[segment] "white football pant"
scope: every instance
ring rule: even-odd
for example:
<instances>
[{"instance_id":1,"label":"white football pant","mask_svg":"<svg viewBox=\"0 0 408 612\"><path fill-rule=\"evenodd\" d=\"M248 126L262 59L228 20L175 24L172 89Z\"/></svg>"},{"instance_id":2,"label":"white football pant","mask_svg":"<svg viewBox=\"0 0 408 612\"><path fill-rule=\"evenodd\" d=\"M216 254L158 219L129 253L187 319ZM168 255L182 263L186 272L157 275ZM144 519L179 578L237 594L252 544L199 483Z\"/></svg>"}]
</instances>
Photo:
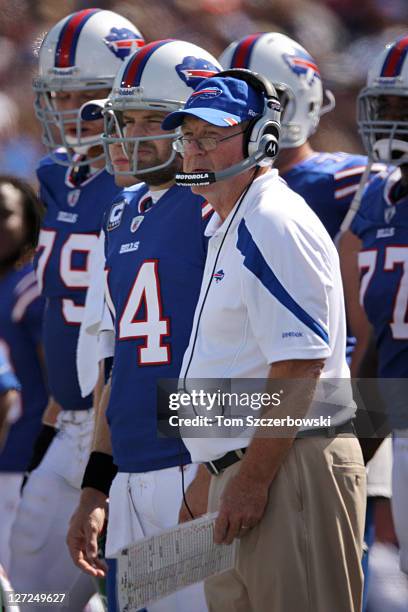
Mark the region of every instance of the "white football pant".
<instances>
[{"instance_id":1,"label":"white football pant","mask_svg":"<svg viewBox=\"0 0 408 612\"><path fill-rule=\"evenodd\" d=\"M182 501L181 469L177 467L137 474L118 473L113 482L110 490L109 513L106 547L106 557L114 557L123 548L145 537L157 534L178 524L178 516ZM203 587L203 583L198 583L183 589L151 604L147 605L148 612L207 612ZM184 484L186 489L194 478L197 470L197 465L189 465L184 467Z\"/></svg>"},{"instance_id":2,"label":"white football pant","mask_svg":"<svg viewBox=\"0 0 408 612\"><path fill-rule=\"evenodd\" d=\"M0 562L7 575L9 570L10 550L10 535L12 526L16 516L18 507L20 500L20 490L23 477L23 473L0 472Z\"/></svg>"}]
</instances>

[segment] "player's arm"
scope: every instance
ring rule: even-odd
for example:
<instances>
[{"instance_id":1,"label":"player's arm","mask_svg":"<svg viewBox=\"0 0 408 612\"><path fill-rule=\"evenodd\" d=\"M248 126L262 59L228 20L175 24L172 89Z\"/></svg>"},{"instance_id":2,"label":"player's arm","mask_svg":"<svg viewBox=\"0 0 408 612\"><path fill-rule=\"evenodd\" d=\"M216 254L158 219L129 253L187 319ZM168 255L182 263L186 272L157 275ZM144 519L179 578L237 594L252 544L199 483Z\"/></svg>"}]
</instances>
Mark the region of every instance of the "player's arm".
<instances>
[{"instance_id":1,"label":"player's arm","mask_svg":"<svg viewBox=\"0 0 408 612\"><path fill-rule=\"evenodd\" d=\"M33 445L31 458L26 468L25 474L22 483L21 492L23 489L31 472L39 466L57 432L56 425L58 415L61 411L61 407L54 397L50 396L44 410L42 417L42 426ZM26 309L22 321L24 328L29 335L36 347L36 351L44 383L47 379L47 374L45 356L42 341L42 326L44 310L44 300L38 295L29 305Z\"/></svg>"},{"instance_id":2,"label":"player's arm","mask_svg":"<svg viewBox=\"0 0 408 612\"><path fill-rule=\"evenodd\" d=\"M8 418L9 413L18 400L19 392L14 389L10 389L6 390L0 390L0 452L4 445L6 439L10 424Z\"/></svg>"},{"instance_id":3,"label":"player's arm","mask_svg":"<svg viewBox=\"0 0 408 612\"><path fill-rule=\"evenodd\" d=\"M57 418L62 409L60 405L53 396L50 396L42 417L42 422L43 424L54 428L56 425ZM41 342L37 343L36 350L44 381L46 381L47 377L46 370L46 364L45 359L44 348Z\"/></svg>"},{"instance_id":4,"label":"player's arm","mask_svg":"<svg viewBox=\"0 0 408 612\"><path fill-rule=\"evenodd\" d=\"M34 443L30 461L25 471L21 487L21 493L22 493L29 477L32 471L33 471L40 465L58 430L55 425L57 420L58 415L61 411L61 407L52 396L50 396L46 407L42 417L42 425L38 435Z\"/></svg>"},{"instance_id":5,"label":"player's arm","mask_svg":"<svg viewBox=\"0 0 408 612\"><path fill-rule=\"evenodd\" d=\"M96 409L94 437L92 450L85 473L82 485L82 491L79 504L71 519L67 537L67 544L73 561L80 569L94 577L102 577L106 575L107 568L105 562L98 558L98 538L104 530L107 513L107 504L109 489L117 470L113 463L110 432L106 417L106 409L109 402L110 392L110 381L103 388L100 401Z\"/></svg>"},{"instance_id":6,"label":"player's arm","mask_svg":"<svg viewBox=\"0 0 408 612\"><path fill-rule=\"evenodd\" d=\"M348 230L340 237L339 246L339 251L347 317L352 333L356 339L356 344L352 356L350 369L353 378L357 376L362 360L366 352L369 342L371 334L371 327L364 310L360 302L360 273L358 263L358 254L361 249L361 240L354 234Z\"/></svg>"},{"instance_id":7,"label":"player's arm","mask_svg":"<svg viewBox=\"0 0 408 612\"><path fill-rule=\"evenodd\" d=\"M358 407L355 420L355 425L356 433L362 449L365 464L367 464L373 457L385 438L392 432L388 421L386 408L382 396L381 392L377 384L377 374L378 370L376 341L373 332L369 338L365 352L361 359L358 371L355 375L358 377L357 386L359 397L355 398L357 402Z\"/></svg>"},{"instance_id":8,"label":"player's arm","mask_svg":"<svg viewBox=\"0 0 408 612\"><path fill-rule=\"evenodd\" d=\"M377 375L377 354L372 327L360 302L360 273L358 263L358 254L361 249L361 240L352 232L348 230L341 236L339 246L341 268L345 297L347 317L353 334L356 338L356 344L352 355L351 366L351 374L353 378L359 378L358 389L359 389L358 408L355 421L356 432L361 446L365 463L371 459L384 438L388 434L385 413L385 408L375 382ZM379 437L372 437L379 432Z\"/></svg>"}]
</instances>

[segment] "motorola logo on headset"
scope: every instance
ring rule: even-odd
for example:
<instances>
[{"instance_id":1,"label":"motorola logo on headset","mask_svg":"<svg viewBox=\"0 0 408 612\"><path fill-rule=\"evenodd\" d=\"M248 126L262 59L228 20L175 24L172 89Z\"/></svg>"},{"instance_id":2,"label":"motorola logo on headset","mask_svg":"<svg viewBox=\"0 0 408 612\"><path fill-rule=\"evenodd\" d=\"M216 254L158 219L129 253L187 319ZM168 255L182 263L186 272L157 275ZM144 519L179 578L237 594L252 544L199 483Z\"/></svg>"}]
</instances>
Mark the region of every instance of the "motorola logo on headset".
<instances>
[{"instance_id":1,"label":"motorola logo on headset","mask_svg":"<svg viewBox=\"0 0 408 612\"><path fill-rule=\"evenodd\" d=\"M277 156L278 150L278 144L275 140L271 140L266 143L265 150L265 152L268 157L274 158Z\"/></svg>"}]
</instances>

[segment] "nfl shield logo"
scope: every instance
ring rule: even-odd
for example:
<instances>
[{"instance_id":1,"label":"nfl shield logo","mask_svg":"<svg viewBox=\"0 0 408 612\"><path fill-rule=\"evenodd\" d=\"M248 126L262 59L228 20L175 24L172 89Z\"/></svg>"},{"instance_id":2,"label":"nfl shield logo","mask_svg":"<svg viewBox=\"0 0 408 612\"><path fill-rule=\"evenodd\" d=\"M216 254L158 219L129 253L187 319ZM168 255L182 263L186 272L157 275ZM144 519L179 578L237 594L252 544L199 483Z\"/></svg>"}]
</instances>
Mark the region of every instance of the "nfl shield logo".
<instances>
[{"instance_id":1,"label":"nfl shield logo","mask_svg":"<svg viewBox=\"0 0 408 612\"><path fill-rule=\"evenodd\" d=\"M81 193L81 189L75 189L71 191L70 191L67 196L67 202L69 206L74 207L77 203L79 199Z\"/></svg>"},{"instance_id":2,"label":"nfl shield logo","mask_svg":"<svg viewBox=\"0 0 408 612\"><path fill-rule=\"evenodd\" d=\"M134 217L131 222L130 230L132 233L136 232L139 227L141 224L144 218L144 216L136 216L138 217Z\"/></svg>"}]
</instances>

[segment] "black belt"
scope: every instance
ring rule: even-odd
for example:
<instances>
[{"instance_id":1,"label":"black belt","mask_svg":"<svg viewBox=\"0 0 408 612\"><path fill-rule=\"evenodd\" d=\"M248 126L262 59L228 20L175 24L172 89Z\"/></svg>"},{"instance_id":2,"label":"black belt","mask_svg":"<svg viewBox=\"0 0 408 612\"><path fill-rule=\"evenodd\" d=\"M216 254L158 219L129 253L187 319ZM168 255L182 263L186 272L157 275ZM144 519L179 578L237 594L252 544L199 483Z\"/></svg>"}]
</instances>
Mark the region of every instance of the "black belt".
<instances>
[{"instance_id":1,"label":"black belt","mask_svg":"<svg viewBox=\"0 0 408 612\"><path fill-rule=\"evenodd\" d=\"M343 433L355 433L353 420L349 420L343 424L336 426L322 428L310 430L301 431L297 433L296 438L312 437L321 436L331 438ZM209 461L204 464L212 475L218 475L233 464L242 459L247 449L243 448L228 452L220 458L213 461Z\"/></svg>"},{"instance_id":2,"label":"black belt","mask_svg":"<svg viewBox=\"0 0 408 612\"><path fill-rule=\"evenodd\" d=\"M342 424L337 426L328 427L309 430L299 431L296 436L296 438L312 437L321 436L331 438L335 437L340 434L345 433L351 433L355 434L354 424L353 420L349 420Z\"/></svg>"}]
</instances>

